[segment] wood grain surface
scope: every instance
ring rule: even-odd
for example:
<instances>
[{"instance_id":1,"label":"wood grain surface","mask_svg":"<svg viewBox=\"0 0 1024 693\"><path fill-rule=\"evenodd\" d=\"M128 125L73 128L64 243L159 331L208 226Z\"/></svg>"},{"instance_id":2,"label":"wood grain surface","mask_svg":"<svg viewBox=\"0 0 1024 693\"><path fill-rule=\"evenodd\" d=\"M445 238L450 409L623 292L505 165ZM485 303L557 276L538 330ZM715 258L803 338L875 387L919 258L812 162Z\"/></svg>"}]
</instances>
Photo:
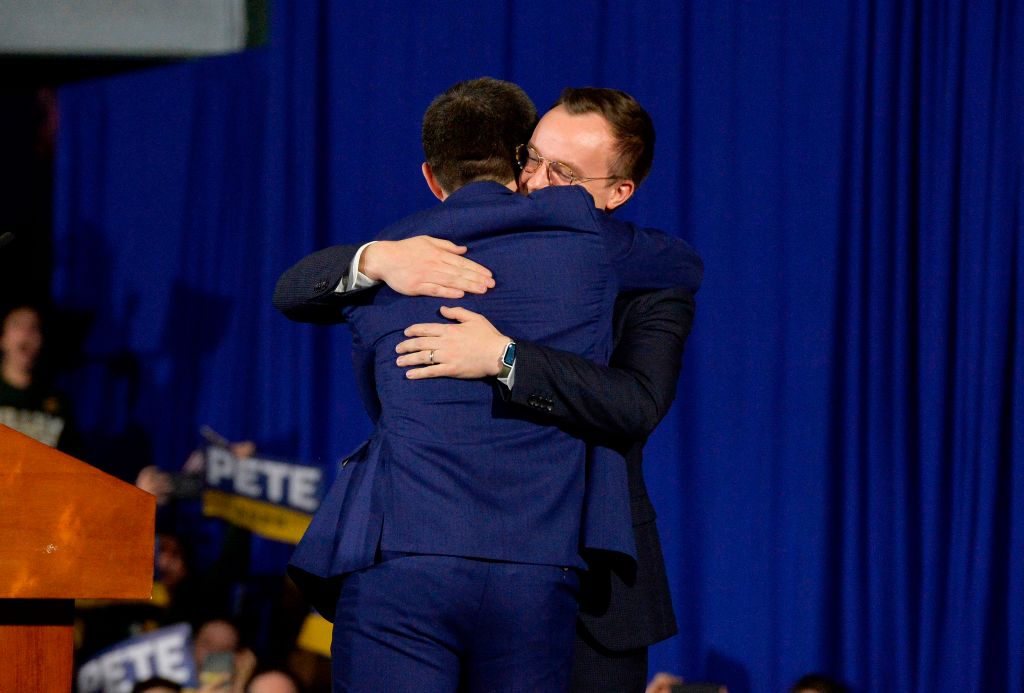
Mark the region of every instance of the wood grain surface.
<instances>
[{"instance_id":1,"label":"wood grain surface","mask_svg":"<svg viewBox=\"0 0 1024 693\"><path fill-rule=\"evenodd\" d=\"M0 599L45 599L100 598L145 599L151 596L153 576L155 497L0 424Z\"/></svg>"}]
</instances>

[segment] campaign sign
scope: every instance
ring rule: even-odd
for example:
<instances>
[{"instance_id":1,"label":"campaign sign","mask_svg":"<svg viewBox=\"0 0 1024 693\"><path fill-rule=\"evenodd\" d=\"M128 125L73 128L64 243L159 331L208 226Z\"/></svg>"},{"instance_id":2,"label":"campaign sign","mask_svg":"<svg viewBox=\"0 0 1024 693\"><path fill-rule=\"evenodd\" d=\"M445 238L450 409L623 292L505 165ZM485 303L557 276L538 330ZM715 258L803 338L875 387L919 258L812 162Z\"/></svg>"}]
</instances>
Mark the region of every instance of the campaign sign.
<instances>
[{"instance_id":1,"label":"campaign sign","mask_svg":"<svg viewBox=\"0 0 1024 693\"><path fill-rule=\"evenodd\" d=\"M332 631L333 625L313 610L306 618L301 628L296 644L298 648L327 657L331 657Z\"/></svg>"},{"instance_id":2,"label":"campaign sign","mask_svg":"<svg viewBox=\"0 0 1024 693\"><path fill-rule=\"evenodd\" d=\"M237 458L226 447L210 446L205 449L206 490L203 495L203 511L205 516L221 518L269 539L293 544L298 543L309 524L312 515L318 508L324 492L323 470L316 466L257 457Z\"/></svg>"},{"instance_id":3,"label":"campaign sign","mask_svg":"<svg viewBox=\"0 0 1024 693\"><path fill-rule=\"evenodd\" d=\"M77 679L77 693L130 693L135 683L157 676L180 683L187 687L196 687L196 669L192 653L191 628L188 624L178 624L123 641L103 651L87 662L80 668Z\"/></svg>"}]
</instances>

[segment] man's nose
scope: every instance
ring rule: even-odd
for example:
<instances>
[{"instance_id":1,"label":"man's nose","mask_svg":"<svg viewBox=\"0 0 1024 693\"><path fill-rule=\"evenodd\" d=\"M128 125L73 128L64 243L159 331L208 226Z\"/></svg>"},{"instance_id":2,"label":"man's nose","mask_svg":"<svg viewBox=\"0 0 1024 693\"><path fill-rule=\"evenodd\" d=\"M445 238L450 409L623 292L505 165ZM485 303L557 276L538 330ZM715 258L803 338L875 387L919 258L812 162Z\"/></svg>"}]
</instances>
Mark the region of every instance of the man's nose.
<instances>
[{"instance_id":1,"label":"man's nose","mask_svg":"<svg viewBox=\"0 0 1024 693\"><path fill-rule=\"evenodd\" d=\"M529 175L530 177L525 181L524 185L527 190L531 192L545 188L549 186L549 182L547 173L547 161L541 161L540 165Z\"/></svg>"}]
</instances>

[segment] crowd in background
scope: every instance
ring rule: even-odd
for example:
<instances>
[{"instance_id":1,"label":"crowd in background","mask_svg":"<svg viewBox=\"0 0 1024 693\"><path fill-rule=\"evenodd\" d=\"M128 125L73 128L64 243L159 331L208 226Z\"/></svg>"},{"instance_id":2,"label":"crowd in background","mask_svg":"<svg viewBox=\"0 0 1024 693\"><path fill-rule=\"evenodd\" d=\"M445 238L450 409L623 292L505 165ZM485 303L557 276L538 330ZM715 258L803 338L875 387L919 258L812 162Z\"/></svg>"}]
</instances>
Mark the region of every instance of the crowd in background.
<instances>
[{"instance_id":1,"label":"crowd in background","mask_svg":"<svg viewBox=\"0 0 1024 693\"><path fill-rule=\"evenodd\" d=\"M156 496L158 505L155 543L153 599L143 602L81 600L76 604L75 657L78 666L124 641L172 624L190 624L194 666L203 680L208 661L230 662L230 671L219 671L197 690L266 693L312 693L329 690L329 666L323 654L298 648L295 641L311 609L284 574L291 546L254 537L250 532L203 516L197 485L178 483L201 474L202 455L185 460L181 474L162 471L141 460L105 460L92 457L75 426L72 403L57 390L45 368L43 315L38 307L22 305L4 309L0 326L0 423L119 476ZM137 691L182 690L174 683L158 677L138 684ZM252 442L231 445L233 453L243 458L255 452Z\"/></svg>"}]
</instances>

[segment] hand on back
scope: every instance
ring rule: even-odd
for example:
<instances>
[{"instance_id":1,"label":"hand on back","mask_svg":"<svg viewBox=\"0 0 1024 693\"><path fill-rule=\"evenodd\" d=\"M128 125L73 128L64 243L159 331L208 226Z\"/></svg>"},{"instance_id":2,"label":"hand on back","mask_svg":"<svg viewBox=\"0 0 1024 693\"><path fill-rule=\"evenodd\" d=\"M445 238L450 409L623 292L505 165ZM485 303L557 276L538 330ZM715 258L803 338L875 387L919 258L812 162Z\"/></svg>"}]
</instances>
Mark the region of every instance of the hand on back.
<instances>
[{"instance_id":1,"label":"hand on back","mask_svg":"<svg viewBox=\"0 0 1024 693\"><path fill-rule=\"evenodd\" d=\"M465 257L467 248L445 240L423 235L397 241L379 241L366 247L360 259L360 271L374 281L382 281L399 294L413 296L434 296L444 298L461 298L467 293L482 294L495 285L491 272L485 267Z\"/></svg>"},{"instance_id":2,"label":"hand on back","mask_svg":"<svg viewBox=\"0 0 1024 693\"><path fill-rule=\"evenodd\" d=\"M441 307L441 315L455 323L430 323L416 324L406 328L405 335L410 338L397 345L396 352L402 354L396 361L397 365L404 367L419 366L406 372L407 378L414 379L448 377L471 379L498 375L501 367L501 358L510 339L494 327L484 316L460 307Z\"/></svg>"}]
</instances>

